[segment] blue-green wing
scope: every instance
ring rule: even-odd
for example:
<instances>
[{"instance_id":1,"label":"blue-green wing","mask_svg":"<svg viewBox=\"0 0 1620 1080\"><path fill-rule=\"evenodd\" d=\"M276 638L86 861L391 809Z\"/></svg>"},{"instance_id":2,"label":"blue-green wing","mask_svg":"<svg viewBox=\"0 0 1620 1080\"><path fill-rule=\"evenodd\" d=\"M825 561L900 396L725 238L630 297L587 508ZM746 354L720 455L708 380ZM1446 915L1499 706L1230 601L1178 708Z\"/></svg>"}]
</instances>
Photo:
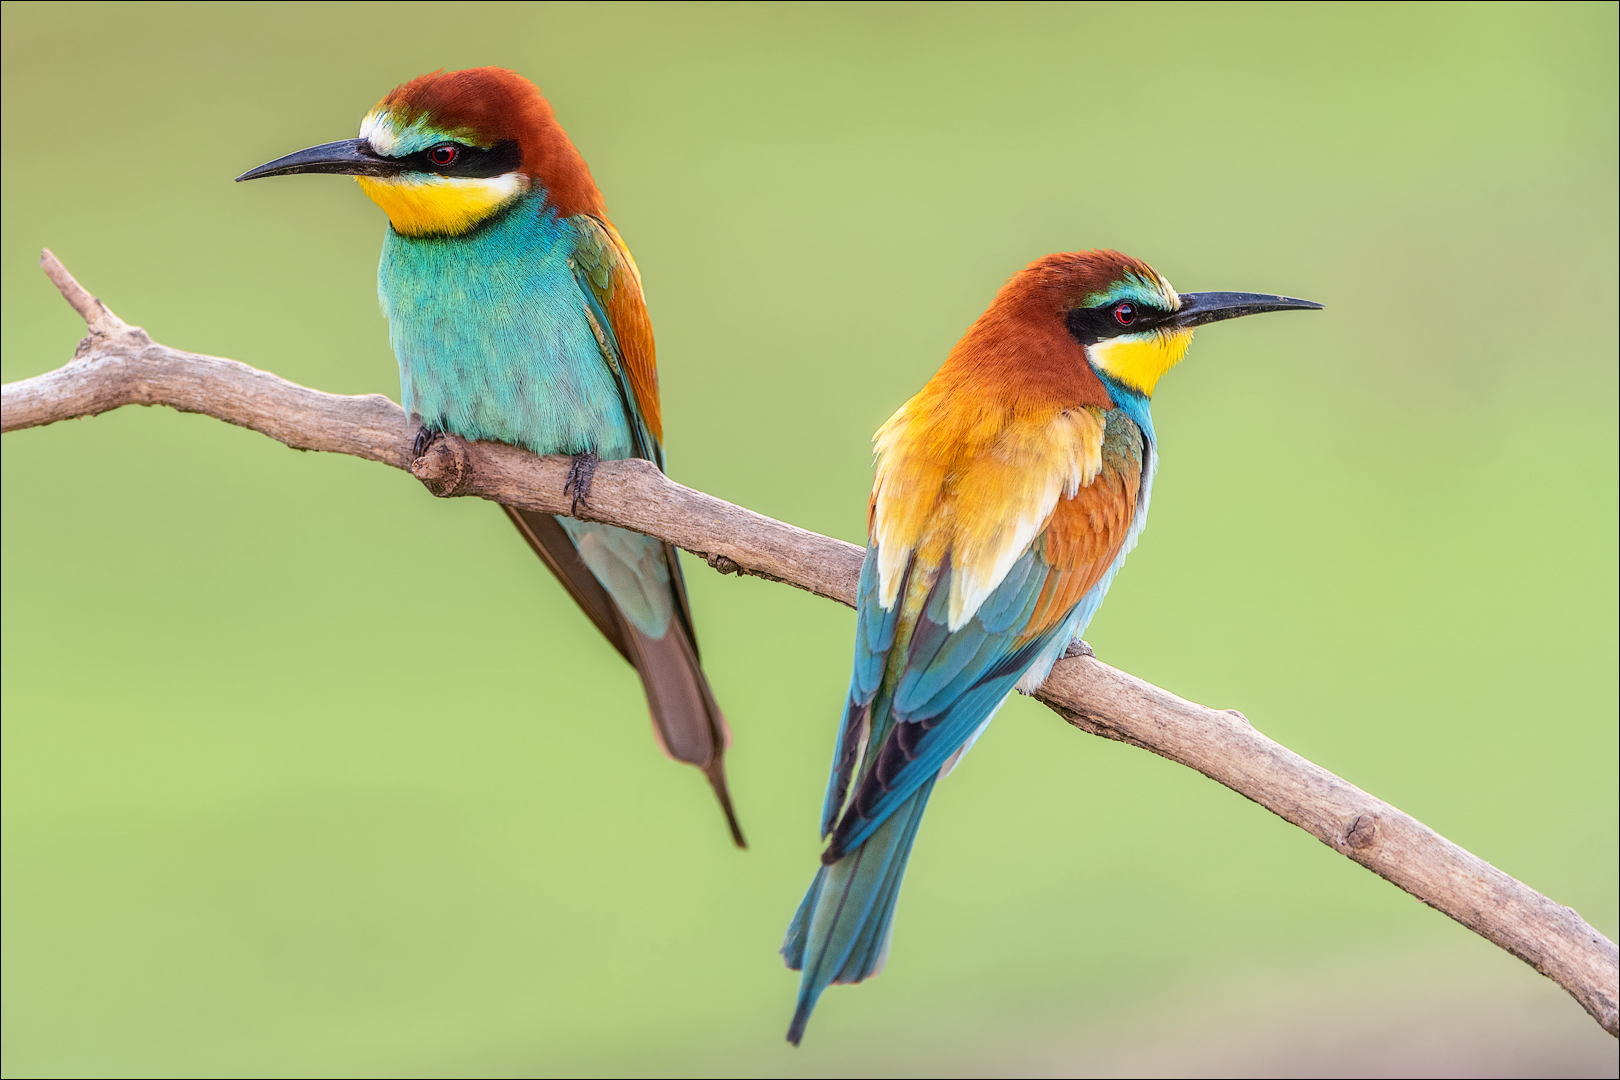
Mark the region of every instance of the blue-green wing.
<instances>
[{"instance_id":1,"label":"blue-green wing","mask_svg":"<svg viewBox=\"0 0 1620 1080\"><path fill-rule=\"evenodd\" d=\"M640 276L627 248L610 223L587 214L572 219L577 235L571 264L605 363L610 367L620 392L636 455L663 467L661 414L653 337L641 289Z\"/></svg>"},{"instance_id":2,"label":"blue-green wing","mask_svg":"<svg viewBox=\"0 0 1620 1080\"><path fill-rule=\"evenodd\" d=\"M839 816L824 861L833 862L862 843L889 814L941 768L975 734L1034 661L1057 640L1073 632L1069 619L1062 619L1031 635L1030 626L1039 625L1040 603L1052 568L1046 564L1037 545L1020 558L972 618L956 632L947 629L951 569L947 563L934 583L907 644L904 662L890 688L880 685L861 709L860 724L850 723L862 677L890 666L887 656L857 656L849 709L840 739L841 762L853 767L857 754L844 748L863 724L868 730L862 746L878 748L860 768L860 779ZM858 610L858 637L868 624L876 626L873 645L893 647L893 621ZM832 805L836 788L850 783L836 772L827 799Z\"/></svg>"}]
</instances>

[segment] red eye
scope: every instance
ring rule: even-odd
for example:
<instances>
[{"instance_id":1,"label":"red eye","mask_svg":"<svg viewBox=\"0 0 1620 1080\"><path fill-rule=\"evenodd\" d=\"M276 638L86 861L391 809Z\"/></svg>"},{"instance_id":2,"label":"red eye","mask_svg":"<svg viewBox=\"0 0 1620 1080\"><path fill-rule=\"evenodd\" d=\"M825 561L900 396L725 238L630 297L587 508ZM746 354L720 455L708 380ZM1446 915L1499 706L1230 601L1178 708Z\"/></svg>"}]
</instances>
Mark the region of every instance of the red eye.
<instances>
[{"instance_id":1,"label":"red eye","mask_svg":"<svg viewBox=\"0 0 1620 1080\"><path fill-rule=\"evenodd\" d=\"M1123 326L1128 326L1135 322L1137 312L1134 305L1128 302L1117 304L1113 312L1116 321Z\"/></svg>"},{"instance_id":2,"label":"red eye","mask_svg":"<svg viewBox=\"0 0 1620 1080\"><path fill-rule=\"evenodd\" d=\"M445 167L454 163L460 154L456 146L448 144L443 144L431 148L428 152L428 157L432 164L439 167Z\"/></svg>"}]
</instances>

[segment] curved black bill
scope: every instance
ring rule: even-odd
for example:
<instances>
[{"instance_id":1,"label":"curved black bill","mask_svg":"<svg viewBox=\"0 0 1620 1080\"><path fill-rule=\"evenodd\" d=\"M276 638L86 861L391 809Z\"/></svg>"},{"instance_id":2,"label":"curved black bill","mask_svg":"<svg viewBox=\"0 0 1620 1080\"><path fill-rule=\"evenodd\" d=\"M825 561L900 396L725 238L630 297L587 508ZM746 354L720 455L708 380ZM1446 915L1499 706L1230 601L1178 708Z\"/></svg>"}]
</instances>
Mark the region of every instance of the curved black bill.
<instances>
[{"instance_id":1,"label":"curved black bill","mask_svg":"<svg viewBox=\"0 0 1620 1080\"><path fill-rule=\"evenodd\" d=\"M283 156L235 177L237 182L271 176L312 173L377 176L396 176L404 170L398 162L374 153L364 139L352 139L318 145Z\"/></svg>"},{"instance_id":2,"label":"curved black bill","mask_svg":"<svg viewBox=\"0 0 1620 1080\"><path fill-rule=\"evenodd\" d=\"M1179 326L1190 327L1260 313L1290 310L1320 310L1324 305L1312 301L1270 294L1230 292L1181 293L1181 305L1174 314L1175 321Z\"/></svg>"}]
</instances>

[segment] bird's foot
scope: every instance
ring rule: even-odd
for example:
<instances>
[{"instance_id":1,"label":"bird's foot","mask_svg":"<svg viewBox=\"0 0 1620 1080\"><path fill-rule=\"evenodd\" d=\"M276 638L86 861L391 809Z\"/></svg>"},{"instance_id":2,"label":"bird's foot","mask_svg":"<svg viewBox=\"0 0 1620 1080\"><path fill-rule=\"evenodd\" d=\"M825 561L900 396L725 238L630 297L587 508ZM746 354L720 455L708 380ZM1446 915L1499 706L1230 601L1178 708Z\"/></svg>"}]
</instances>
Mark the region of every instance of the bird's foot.
<instances>
[{"instance_id":1,"label":"bird's foot","mask_svg":"<svg viewBox=\"0 0 1620 1080\"><path fill-rule=\"evenodd\" d=\"M577 518L582 503L588 499L595 470L599 461L597 454L593 450L574 456L563 489L564 494L572 494L570 515Z\"/></svg>"},{"instance_id":2,"label":"bird's foot","mask_svg":"<svg viewBox=\"0 0 1620 1080\"><path fill-rule=\"evenodd\" d=\"M435 441L442 437L443 432L424 425L417 431L413 444L413 459L418 459L422 457Z\"/></svg>"},{"instance_id":3,"label":"bird's foot","mask_svg":"<svg viewBox=\"0 0 1620 1080\"><path fill-rule=\"evenodd\" d=\"M1082 639L1076 638L1069 643L1063 654L1064 658L1083 657L1095 657L1095 653L1090 645Z\"/></svg>"}]
</instances>

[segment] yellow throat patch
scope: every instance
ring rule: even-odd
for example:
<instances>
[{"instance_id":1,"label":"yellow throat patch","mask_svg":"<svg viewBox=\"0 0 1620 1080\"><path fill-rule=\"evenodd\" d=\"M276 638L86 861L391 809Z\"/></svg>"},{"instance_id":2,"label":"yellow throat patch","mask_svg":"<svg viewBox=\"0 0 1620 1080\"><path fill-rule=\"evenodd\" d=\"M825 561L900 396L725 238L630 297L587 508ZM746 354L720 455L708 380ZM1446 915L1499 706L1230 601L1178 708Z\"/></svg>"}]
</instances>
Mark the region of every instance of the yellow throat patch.
<instances>
[{"instance_id":1,"label":"yellow throat patch","mask_svg":"<svg viewBox=\"0 0 1620 1080\"><path fill-rule=\"evenodd\" d=\"M464 233L528 190L527 177L515 172L488 178L449 177L419 174L394 177L354 176L365 193L385 211L396 231L407 236L454 235Z\"/></svg>"},{"instance_id":2,"label":"yellow throat patch","mask_svg":"<svg viewBox=\"0 0 1620 1080\"><path fill-rule=\"evenodd\" d=\"M1192 328L1156 331L1104 340L1086 347L1093 364L1099 369L1128 387L1150 397L1159 379L1172 367L1184 358L1192 338Z\"/></svg>"}]
</instances>

